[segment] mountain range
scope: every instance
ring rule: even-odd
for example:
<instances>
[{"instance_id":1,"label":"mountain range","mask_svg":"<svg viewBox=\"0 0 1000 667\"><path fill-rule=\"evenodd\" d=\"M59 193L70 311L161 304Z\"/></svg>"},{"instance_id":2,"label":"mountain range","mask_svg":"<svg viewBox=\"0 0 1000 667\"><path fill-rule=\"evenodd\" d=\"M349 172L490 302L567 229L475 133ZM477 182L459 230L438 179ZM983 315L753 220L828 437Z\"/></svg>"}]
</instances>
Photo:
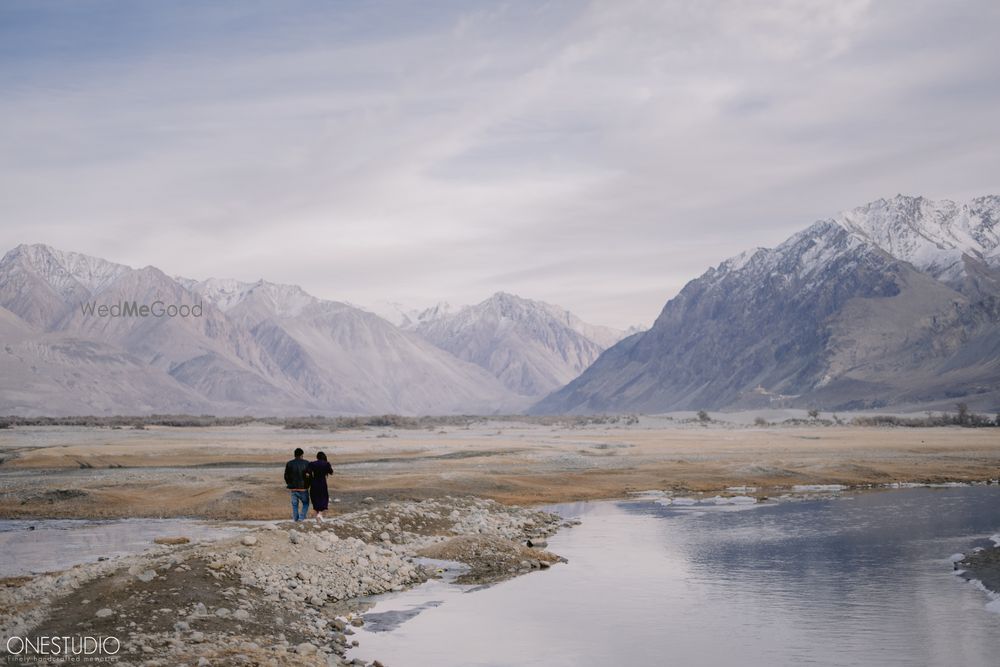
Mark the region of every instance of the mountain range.
<instances>
[{"instance_id":1,"label":"mountain range","mask_svg":"<svg viewBox=\"0 0 1000 667\"><path fill-rule=\"evenodd\" d=\"M39 244L18 246L0 258L0 414L36 415L182 413L228 415L378 414L667 412L677 410L800 407L840 410L883 408L942 409L960 401L980 410L1000 410L1000 196L985 196L963 203L902 196L879 200L811 225L774 248L753 248L706 271L669 300L650 329L622 331L586 323L561 307L500 292L479 303L457 308L444 303L418 312L389 304L387 319L350 304L316 298L293 284L173 277L154 267L136 268ZM156 304L200 308L199 316L103 316L93 309Z\"/></svg>"},{"instance_id":2,"label":"mountain range","mask_svg":"<svg viewBox=\"0 0 1000 667\"><path fill-rule=\"evenodd\" d=\"M931 408L953 407L957 400L989 411L1000 407L1000 196L985 196L963 203L902 196L877 201L814 224L774 248L756 248L725 261L686 285L663 309L651 328L611 346L584 373L531 408L534 413L646 412L774 406L844 410L904 406Z\"/></svg>"},{"instance_id":3,"label":"mountain range","mask_svg":"<svg viewBox=\"0 0 1000 667\"><path fill-rule=\"evenodd\" d=\"M407 324L409 328L440 348L485 369L498 378L510 390L519 395L541 397L563 386L591 365L603 350L624 338L626 332L586 323L568 311L554 305L499 292L483 302L454 311L449 308L438 306L418 314Z\"/></svg>"},{"instance_id":4,"label":"mountain range","mask_svg":"<svg viewBox=\"0 0 1000 667\"><path fill-rule=\"evenodd\" d=\"M475 351L475 343L466 339L482 329L457 330L433 343L416 331L398 327L372 313L344 303L315 298L297 286L212 278L203 281L170 276L155 267L135 268L38 244L16 246L0 262L0 414L32 415L182 413L205 414L423 414L516 412L579 374L616 336L611 330L586 325L561 309L504 294L502 300L521 304L514 317L527 319L545 341L535 344L529 329L508 318L504 323L522 337L507 348L508 367L479 363L484 354L455 355L448 348ZM100 316L97 306L147 305L200 307L199 316ZM542 368L534 384L511 383L512 368ZM574 327L601 337L602 345L575 333Z\"/></svg>"}]
</instances>

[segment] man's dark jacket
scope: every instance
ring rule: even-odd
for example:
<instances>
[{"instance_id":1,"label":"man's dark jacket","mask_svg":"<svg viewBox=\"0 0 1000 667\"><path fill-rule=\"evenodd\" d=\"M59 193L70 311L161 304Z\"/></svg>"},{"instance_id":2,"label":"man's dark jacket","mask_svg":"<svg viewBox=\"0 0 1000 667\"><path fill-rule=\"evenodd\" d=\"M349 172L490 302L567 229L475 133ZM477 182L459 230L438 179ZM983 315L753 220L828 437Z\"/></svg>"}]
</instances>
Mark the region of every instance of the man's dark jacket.
<instances>
[{"instance_id":1,"label":"man's dark jacket","mask_svg":"<svg viewBox=\"0 0 1000 667\"><path fill-rule=\"evenodd\" d=\"M293 489L304 490L309 488L309 482L307 472L308 462L303 458L296 458L287 462L285 468L284 477L287 489Z\"/></svg>"}]
</instances>

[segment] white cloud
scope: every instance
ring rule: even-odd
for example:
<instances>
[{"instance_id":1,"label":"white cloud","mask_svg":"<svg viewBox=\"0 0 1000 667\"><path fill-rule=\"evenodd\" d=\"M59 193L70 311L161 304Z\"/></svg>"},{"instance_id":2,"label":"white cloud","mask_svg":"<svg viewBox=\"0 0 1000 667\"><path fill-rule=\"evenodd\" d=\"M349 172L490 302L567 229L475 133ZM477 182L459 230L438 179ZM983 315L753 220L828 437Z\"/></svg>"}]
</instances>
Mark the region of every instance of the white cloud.
<instances>
[{"instance_id":1,"label":"white cloud","mask_svg":"<svg viewBox=\"0 0 1000 667\"><path fill-rule=\"evenodd\" d=\"M895 192L961 197L997 190L1000 57L993 45L999 10L990 2L746 2L718 0L702 2L493 3L414 6L408 3L303 5L301 13L263 4L197 14L121 5L93 36L91 22L27 6L19 21L2 21L9 46L0 59L0 204L0 248L35 240L139 265L154 264L172 273L297 282L320 296L365 304L388 298L419 306L439 301L472 302L500 289L561 304L593 321L623 326L653 320L667 298L710 265L749 246L772 244L819 217Z\"/></svg>"}]
</instances>

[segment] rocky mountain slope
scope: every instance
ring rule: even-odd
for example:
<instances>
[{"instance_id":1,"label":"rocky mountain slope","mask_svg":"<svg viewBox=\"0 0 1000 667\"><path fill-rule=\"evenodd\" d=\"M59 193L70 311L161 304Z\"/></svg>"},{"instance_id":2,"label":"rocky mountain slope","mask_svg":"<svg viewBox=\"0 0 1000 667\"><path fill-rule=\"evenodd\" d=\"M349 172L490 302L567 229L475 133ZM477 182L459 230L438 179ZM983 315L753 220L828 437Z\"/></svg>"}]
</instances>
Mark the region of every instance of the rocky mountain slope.
<instances>
[{"instance_id":1,"label":"rocky mountain slope","mask_svg":"<svg viewBox=\"0 0 1000 667\"><path fill-rule=\"evenodd\" d=\"M479 367L455 358L413 333L402 331L376 316L344 304L317 299L293 286L220 280L197 281L171 278L155 267L137 269L41 245L21 245L7 253L0 262L0 414L60 414L167 413L260 414L431 413L512 411L525 403ZM202 305L200 317L102 317L86 311L85 304L110 305L135 301L139 304Z\"/></svg>"},{"instance_id":2,"label":"rocky mountain slope","mask_svg":"<svg viewBox=\"0 0 1000 667\"><path fill-rule=\"evenodd\" d=\"M297 287L264 282L236 284L236 290L219 290L218 280L195 284L193 290L218 304L229 317L247 330L273 363L314 399L338 412L360 413L389 412L420 414L460 411L487 414L524 407L524 402L511 395L490 374L433 346L416 334L398 329L379 317L349 305L315 298Z\"/></svg>"},{"instance_id":3,"label":"rocky mountain slope","mask_svg":"<svg viewBox=\"0 0 1000 667\"><path fill-rule=\"evenodd\" d=\"M891 200L880 200L813 225L773 249L754 249L724 262L686 285L663 309L650 331L629 337L606 351L578 378L532 407L535 413L646 411L780 405L844 410L895 405L952 406L958 399L987 410L1000 406L1000 197L983 197L964 204L899 196Z\"/></svg>"},{"instance_id":4,"label":"rocky mountain slope","mask_svg":"<svg viewBox=\"0 0 1000 667\"><path fill-rule=\"evenodd\" d=\"M522 396L541 397L575 378L597 358L602 351L622 338L623 332L586 323L560 307L500 292L478 304L453 311L439 305L412 318L414 331L435 345L462 359L476 364L500 379L506 388Z\"/></svg>"}]
</instances>

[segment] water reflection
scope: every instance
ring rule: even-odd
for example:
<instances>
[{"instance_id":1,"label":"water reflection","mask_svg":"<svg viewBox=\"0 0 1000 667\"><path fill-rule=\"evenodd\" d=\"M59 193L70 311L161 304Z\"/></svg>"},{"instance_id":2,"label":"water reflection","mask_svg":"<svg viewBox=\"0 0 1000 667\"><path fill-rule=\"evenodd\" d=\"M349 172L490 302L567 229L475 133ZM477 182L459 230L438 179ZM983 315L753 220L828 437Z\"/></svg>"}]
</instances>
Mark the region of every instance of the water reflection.
<instances>
[{"instance_id":1,"label":"water reflection","mask_svg":"<svg viewBox=\"0 0 1000 667\"><path fill-rule=\"evenodd\" d=\"M425 609L386 633L360 632L361 648L351 655L401 666L588 665L719 665L787 665L809 663L825 665L995 665L1000 651L1000 615L984 612L985 594L951 574L949 555L1000 529L1000 487L914 489L776 504L737 511L726 508L671 508L651 501L562 505L559 512L584 518L584 524L551 538L549 547L571 562L467 595L454 585L439 585L432 594L438 606ZM424 595L417 590L395 597L385 605L403 606Z\"/></svg>"}]
</instances>

